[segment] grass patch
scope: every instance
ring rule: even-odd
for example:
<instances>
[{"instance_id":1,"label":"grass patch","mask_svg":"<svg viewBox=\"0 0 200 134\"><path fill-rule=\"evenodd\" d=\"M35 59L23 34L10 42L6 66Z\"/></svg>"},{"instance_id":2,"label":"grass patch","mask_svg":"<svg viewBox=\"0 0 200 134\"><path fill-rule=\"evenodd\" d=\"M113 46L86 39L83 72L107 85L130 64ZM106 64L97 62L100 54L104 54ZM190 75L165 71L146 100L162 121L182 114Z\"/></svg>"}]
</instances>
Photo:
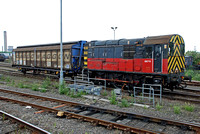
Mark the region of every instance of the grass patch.
<instances>
[{"instance_id":1,"label":"grass patch","mask_svg":"<svg viewBox=\"0 0 200 134\"><path fill-rule=\"evenodd\" d=\"M5 114L3 114L3 118L2 118L4 122L5 118Z\"/></svg>"},{"instance_id":2,"label":"grass patch","mask_svg":"<svg viewBox=\"0 0 200 134\"><path fill-rule=\"evenodd\" d=\"M103 96L107 96L108 94L106 90L105 89L102 93Z\"/></svg>"},{"instance_id":3,"label":"grass patch","mask_svg":"<svg viewBox=\"0 0 200 134\"><path fill-rule=\"evenodd\" d=\"M56 122L53 123L54 128L56 128L57 124L56 126Z\"/></svg>"},{"instance_id":4,"label":"grass patch","mask_svg":"<svg viewBox=\"0 0 200 134\"><path fill-rule=\"evenodd\" d=\"M123 107L129 107L130 105L130 104L126 99L122 99L121 102L122 103L118 106Z\"/></svg>"},{"instance_id":5,"label":"grass patch","mask_svg":"<svg viewBox=\"0 0 200 134\"><path fill-rule=\"evenodd\" d=\"M181 107L179 106L173 106L174 112L176 114L180 114L181 112Z\"/></svg>"},{"instance_id":6,"label":"grass patch","mask_svg":"<svg viewBox=\"0 0 200 134\"><path fill-rule=\"evenodd\" d=\"M134 102L135 102L133 95L131 93L131 97L130 102L132 106L134 106Z\"/></svg>"},{"instance_id":7,"label":"grass patch","mask_svg":"<svg viewBox=\"0 0 200 134\"><path fill-rule=\"evenodd\" d=\"M24 84L21 82L19 82L18 85L19 88L24 88Z\"/></svg>"},{"instance_id":8,"label":"grass patch","mask_svg":"<svg viewBox=\"0 0 200 134\"><path fill-rule=\"evenodd\" d=\"M79 98L83 96L81 95L86 95L86 93L82 91L81 92L69 91L67 95L66 93L67 96L74 98Z\"/></svg>"},{"instance_id":9,"label":"grass patch","mask_svg":"<svg viewBox=\"0 0 200 134\"><path fill-rule=\"evenodd\" d=\"M200 70L197 74L196 73L194 77L191 78L194 80L200 81Z\"/></svg>"},{"instance_id":10,"label":"grass patch","mask_svg":"<svg viewBox=\"0 0 200 134\"><path fill-rule=\"evenodd\" d=\"M193 112L195 108L194 105L189 104L191 103L185 103L184 107L183 105L184 110L191 112Z\"/></svg>"},{"instance_id":11,"label":"grass patch","mask_svg":"<svg viewBox=\"0 0 200 134\"><path fill-rule=\"evenodd\" d=\"M7 77L3 75L2 75L0 80L5 82L9 82L7 83L11 82L11 80L9 76Z\"/></svg>"},{"instance_id":12,"label":"grass patch","mask_svg":"<svg viewBox=\"0 0 200 134\"><path fill-rule=\"evenodd\" d=\"M161 106L158 102L156 105L156 110L160 111L163 107L164 106Z\"/></svg>"},{"instance_id":13,"label":"grass patch","mask_svg":"<svg viewBox=\"0 0 200 134\"><path fill-rule=\"evenodd\" d=\"M68 87L66 87L66 85L64 81L63 81L61 85L59 85L59 94L63 95L61 94L69 95L70 91L70 88Z\"/></svg>"},{"instance_id":14,"label":"grass patch","mask_svg":"<svg viewBox=\"0 0 200 134\"><path fill-rule=\"evenodd\" d=\"M53 84L54 88L59 89L59 82L54 82L54 86Z\"/></svg>"},{"instance_id":15,"label":"grass patch","mask_svg":"<svg viewBox=\"0 0 200 134\"><path fill-rule=\"evenodd\" d=\"M70 88L66 87L60 87L59 90L59 94L63 95L62 94L68 95L70 92Z\"/></svg>"},{"instance_id":16,"label":"grass patch","mask_svg":"<svg viewBox=\"0 0 200 134\"><path fill-rule=\"evenodd\" d=\"M8 84L6 85L10 86L15 87L15 81L13 80Z\"/></svg>"},{"instance_id":17,"label":"grass patch","mask_svg":"<svg viewBox=\"0 0 200 134\"><path fill-rule=\"evenodd\" d=\"M30 86L24 84L24 82L20 81L17 86L19 88L30 88Z\"/></svg>"},{"instance_id":18,"label":"grass patch","mask_svg":"<svg viewBox=\"0 0 200 134\"><path fill-rule=\"evenodd\" d=\"M40 91L41 92L45 93L46 91L47 93L47 89L43 88L41 88Z\"/></svg>"},{"instance_id":19,"label":"grass patch","mask_svg":"<svg viewBox=\"0 0 200 134\"><path fill-rule=\"evenodd\" d=\"M0 79L1 81L5 81L5 76L3 75L1 75Z\"/></svg>"},{"instance_id":20,"label":"grass patch","mask_svg":"<svg viewBox=\"0 0 200 134\"><path fill-rule=\"evenodd\" d=\"M33 84L31 87L32 90L35 91L39 91L39 85L37 84Z\"/></svg>"},{"instance_id":21,"label":"grass patch","mask_svg":"<svg viewBox=\"0 0 200 134\"><path fill-rule=\"evenodd\" d=\"M11 83L11 81L10 77L6 77L5 81L9 83L10 81Z\"/></svg>"},{"instance_id":22,"label":"grass patch","mask_svg":"<svg viewBox=\"0 0 200 134\"><path fill-rule=\"evenodd\" d=\"M117 105L115 104L119 104L118 103L116 99L116 95L113 90L112 92L111 90L111 97L109 98L110 102L110 104Z\"/></svg>"},{"instance_id":23,"label":"grass patch","mask_svg":"<svg viewBox=\"0 0 200 134\"><path fill-rule=\"evenodd\" d=\"M50 87L51 85L51 81L49 77L47 77L43 82L41 86L41 87L46 89Z\"/></svg>"}]
</instances>

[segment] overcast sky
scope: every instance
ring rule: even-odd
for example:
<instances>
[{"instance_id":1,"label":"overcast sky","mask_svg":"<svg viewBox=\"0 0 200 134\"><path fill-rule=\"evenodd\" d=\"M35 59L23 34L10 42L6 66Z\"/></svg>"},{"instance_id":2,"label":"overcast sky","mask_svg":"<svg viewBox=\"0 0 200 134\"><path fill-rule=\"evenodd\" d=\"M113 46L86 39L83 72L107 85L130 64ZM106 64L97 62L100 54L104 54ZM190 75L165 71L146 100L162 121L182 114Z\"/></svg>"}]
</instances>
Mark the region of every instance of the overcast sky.
<instances>
[{"instance_id":1,"label":"overcast sky","mask_svg":"<svg viewBox=\"0 0 200 134\"><path fill-rule=\"evenodd\" d=\"M91 40L106 40L113 39L113 31L110 27L115 26L119 28L116 31L116 39L127 38L127 39L170 34L178 34L182 36L186 44L186 51L193 50L196 45L196 51L200 51L200 4L199 0L121 0L63 0L63 42L71 41L84 40L90 41ZM3 31L7 31L8 46L12 46L16 47L18 46L39 44L54 43L60 42L60 0L0 0L0 50L1 50L4 42L3 37Z\"/></svg>"}]
</instances>

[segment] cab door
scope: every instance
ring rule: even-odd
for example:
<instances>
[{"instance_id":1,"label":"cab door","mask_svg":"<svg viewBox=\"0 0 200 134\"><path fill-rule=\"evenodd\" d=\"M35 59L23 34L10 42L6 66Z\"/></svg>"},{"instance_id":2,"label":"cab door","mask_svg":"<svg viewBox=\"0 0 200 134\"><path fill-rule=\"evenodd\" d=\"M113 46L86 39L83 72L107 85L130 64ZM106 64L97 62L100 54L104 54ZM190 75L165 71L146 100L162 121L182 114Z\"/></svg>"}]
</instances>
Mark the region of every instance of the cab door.
<instances>
[{"instance_id":1,"label":"cab door","mask_svg":"<svg viewBox=\"0 0 200 134\"><path fill-rule=\"evenodd\" d=\"M162 69L162 49L161 45L155 45L154 52L154 72L163 72L161 71Z\"/></svg>"}]
</instances>

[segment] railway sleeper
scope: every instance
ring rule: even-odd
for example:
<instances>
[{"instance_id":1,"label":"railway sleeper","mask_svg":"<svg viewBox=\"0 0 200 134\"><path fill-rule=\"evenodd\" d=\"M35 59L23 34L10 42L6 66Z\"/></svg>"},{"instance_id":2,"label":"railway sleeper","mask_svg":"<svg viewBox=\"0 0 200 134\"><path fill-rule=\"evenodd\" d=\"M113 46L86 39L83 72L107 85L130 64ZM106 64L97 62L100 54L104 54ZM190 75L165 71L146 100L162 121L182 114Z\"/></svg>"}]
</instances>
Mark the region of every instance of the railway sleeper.
<instances>
[{"instance_id":1,"label":"railway sleeper","mask_svg":"<svg viewBox=\"0 0 200 134\"><path fill-rule=\"evenodd\" d=\"M143 117L143 121L146 122L150 122L151 121L150 118L147 117Z\"/></svg>"},{"instance_id":2,"label":"railway sleeper","mask_svg":"<svg viewBox=\"0 0 200 134\"><path fill-rule=\"evenodd\" d=\"M84 115L89 116L90 116L94 114L98 113L98 111L89 111L91 112Z\"/></svg>"},{"instance_id":3,"label":"railway sleeper","mask_svg":"<svg viewBox=\"0 0 200 134\"><path fill-rule=\"evenodd\" d=\"M118 122L116 121L121 120L125 117L121 116L118 116L114 118L109 121Z\"/></svg>"}]
</instances>

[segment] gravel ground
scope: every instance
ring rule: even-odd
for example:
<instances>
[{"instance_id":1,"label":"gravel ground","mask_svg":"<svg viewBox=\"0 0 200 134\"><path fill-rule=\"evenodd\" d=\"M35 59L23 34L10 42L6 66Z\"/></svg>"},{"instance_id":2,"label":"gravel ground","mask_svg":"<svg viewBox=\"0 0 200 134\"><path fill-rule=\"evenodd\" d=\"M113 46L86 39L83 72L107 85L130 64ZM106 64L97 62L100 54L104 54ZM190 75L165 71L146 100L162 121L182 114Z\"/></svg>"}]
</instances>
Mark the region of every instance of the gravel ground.
<instances>
[{"instance_id":1,"label":"gravel ground","mask_svg":"<svg viewBox=\"0 0 200 134\"><path fill-rule=\"evenodd\" d=\"M17 104L7 103L7 102L0 101L0 105L1 109L28 122L33 124L52 133L57 134L57 133L62 134L69 134L67 133L75 134L80 133L85 134L87 133L92 134L96 133L98 134L105 133L109 134L112 133L116 133L116 134L120 133L120 131L112 130L108 130L103 127L95 127L90 124L91 123L85 122L81 122L75 119L57 118L55 115L55 114L45 112L40 114L33 114L39 110L33 108L27 109L26 106L21 106Z\"/></svg>"},{"instance_id":2,"label":"gravel ground","mask_svg":"<svg viewBox=\"0 0 200 134\"><path fill-rule=\"evenodd\" d=\"M182 108L179 114L175 114L174 111L173 106L179 106L181 107L186 104L184 102L176 101L171 101L163 99L162 102L162 106L163 106L159 111L155 108L150 107L150 108L135 106L131 106L127 108L122 108L116 105L110 105L109 102L105 102L97 100L97 101L84 98L71 98L65 95L59 95L58 93L58 89L51 89L44 93L37 91L33 91L30 89L18 88L9 86L7 85L11 85L11 82L1 82L0 84L0 88L3 88L17 91L21 91L33 94L51 97L62 99L70 101L74 101L81 102L85 104L93 105L98 106L105 108L115 109L119 110L132 112L140 114L145 114L145 115L158 117L165 118L173 120L179 120L191 122L200 123L200 106L198 105L194 105L195 108L193 112L191 112L187 111ZM43 112L45 113L37 114L33 114L38 110L33 108L29 109L25 108L27 106L21 106L17 104L9 103L4 101L0 101L0 110L7 112L24 120L40 127L50 132L55 133L85 133L83 134L90 133L102 133L114 133L118 134L123 132L116 130L108 130L104 128L106 127L95 127L90 124L91 123L85 122L81 122L75 119L69 119L63 118L65 119L56 118L54 114ZM15 81L17 84L17 81L22 81L26 83L32 83L41 82L41 79L40 81L33 79L24 78L18 77L11 77L10 75L10 79ZM173 128L168 128L171 129L170 133L177 133L175 128L173 132ZM104 98L108 98L109 94L108 96L104 96ZM157 129L163 129L161 128L163 127L159 128ZM150 127L152 126L147 126Z\"/></svg>"}]
</instances>

